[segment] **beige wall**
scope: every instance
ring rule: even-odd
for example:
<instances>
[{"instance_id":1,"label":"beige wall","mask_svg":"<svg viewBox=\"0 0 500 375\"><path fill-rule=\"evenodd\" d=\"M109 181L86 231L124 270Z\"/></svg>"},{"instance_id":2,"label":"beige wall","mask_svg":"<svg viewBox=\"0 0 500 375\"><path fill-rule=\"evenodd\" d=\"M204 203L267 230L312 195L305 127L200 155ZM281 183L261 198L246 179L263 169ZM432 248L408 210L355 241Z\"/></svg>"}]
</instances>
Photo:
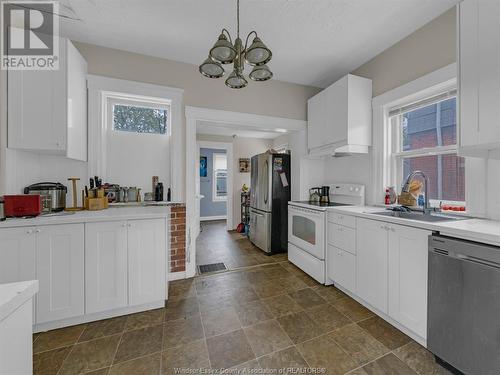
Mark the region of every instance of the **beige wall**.
<instances>
[{"instance_id":1,"label":"beige wall","mask_svg":"<svg viewBox=\"0 0 500 375\"><path fill-rule=\"evenodd\" d=\"M373 79L373 96L377 96L391 89L395 88L456 61L456 11L454 7L391 47L381 53L365 64L353 71L353 74Z\"/></svg>"},{"instance_id":2,"label":"beige wall","mask_svg":"<svg viewBox=\"0 0 500 375\"><path fill-rule=\"evenodd\" d=\"M197 140L215 142L233 143L233 219L232 228L235 229L240 222L240 199L241 187L245 184L250 188L250 173L240 173L238 168L239 164L239 158L250 158L255 155L265 152L272 147L273 139L248 138L244 137L218 136L197 134Z\"/></svg>"},{"instance_id":3,"label":"beige wall","mask_svg":"<svg viewBox=\"0 0 500 375\"><path fill-rule=\"evenodd\" d=\"M306 100L320 90L312 87L273 80L262 82L249 82L248 86L241 90L236 90L225 87L224 79L211 79L203 77L198 71L198 67L194 65L140 54L82 43L74 43L88 62L88 69L90 74L101 75L109 77L143 82L184 89L184 105L192 106L289 118L302 120L306 120ZM200 55L200 62L204 59Z\"/></svg>"}]
</instances>

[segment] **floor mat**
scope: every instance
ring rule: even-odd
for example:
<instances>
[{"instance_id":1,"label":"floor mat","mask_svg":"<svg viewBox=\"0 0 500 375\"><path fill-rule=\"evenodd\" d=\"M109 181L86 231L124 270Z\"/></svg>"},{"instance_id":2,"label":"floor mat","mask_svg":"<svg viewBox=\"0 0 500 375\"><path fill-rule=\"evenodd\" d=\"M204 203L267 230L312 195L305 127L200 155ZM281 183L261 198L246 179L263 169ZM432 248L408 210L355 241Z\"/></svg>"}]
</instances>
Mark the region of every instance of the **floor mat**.
<instances>
[{"instance_id":1,"label":"floor mat","mask_svg":"<svg viewBox=\"0 0 500 375\"><path fill-rule=\"evenodd\" d=\"M210 264L200 265L198 266L199 274L209 273L214 272L223 271L227 269L224 263L214 263Z\"/></svg>"}]
</instances>

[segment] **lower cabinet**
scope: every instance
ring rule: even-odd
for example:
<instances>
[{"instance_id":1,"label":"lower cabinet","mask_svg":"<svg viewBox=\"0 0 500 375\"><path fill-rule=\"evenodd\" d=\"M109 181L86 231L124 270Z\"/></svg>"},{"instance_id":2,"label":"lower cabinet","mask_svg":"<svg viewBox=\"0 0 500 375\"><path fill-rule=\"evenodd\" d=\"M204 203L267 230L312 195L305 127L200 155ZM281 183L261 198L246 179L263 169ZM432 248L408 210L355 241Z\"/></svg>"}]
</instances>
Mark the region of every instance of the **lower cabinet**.
<instances>
[{"instance_id":1,"label":"lower cabinet","mask_svg":"<svg viewBox=\"0 0 500 375\"><path fill-rule=\"evenodd\" d=\"M130 305L139 305L164 299L165 295L166 275L166 250L165 221L161 219L156 219L152 220L134 220L128 222L128 292Z\"/></svg>"},{"instance_id":2,"label":"lower cabinet","mask_svg":"<svg viewBox=\"0 0 500 375\"><path fill-rule=\"evenodd\" d=\"M375 308L382 312L387 313L388 307L388 236L387 223L373 220L361 219L357 219L357 236L356 234L357 247L356 266L357 270L356 275L356 294Z\"/></svg>"},{"instance_id":3,"label":"lower cabinet","mask_svg":"<svg viewBox=\"0 0 500 375\"><path fill-rule=\"evenodd\" d=\"M390 225L389 240L389 271L388 275L389 307L389 316L425 339L427 332L427 301L428 269L428 237L432 232L396 225Z\"/></svg>"},{"instance_id":4,"label":"lower cabinet","mask_svg":"<svg viewBox=\"0 0 500 375\"><path fill-rule=\"evenodd\" d=\"M127 235L127 221L117 221L115 222L89 223L85 224L85 284L86 292L85 301L87 313L94 313L128 306L127 278L128 270Z\"/></svg>"},{"instance_id":5,"label":"lower cabinet","mask_svg":"<svg viewBox=\"0 0 500 375\"><path fill-rule=\"evenodd\" d=\"M84 224L67 224L36 227L35 231L37 238L36 273L39 284L39 292L37 296L36 321L40 323L77 316L84 314Z\"/></svg>"},{"instance_id":6,"label":"lower cabinet","mask_svg":"<svg viewBox=\"0 0 500 375\"><path fill-rule=\"evenodd\" d=\"M352 293L356 293L356 256L348 252L328 244L327 255L327 276L332 280Z\"/></svg>"},{"instance_id":7,"label":"lower cabinet","mask_svg":"<svg viewBox=\"0 0 500 375\"><path fill-rule=\"evenodd\" d=\"M35 279L35 258L36 244L35 227L21 227L19 228L6 228L0 230L0 284L31 280Z\"/></svg>"},{"instance_id":8,"label":"lower cabinet","mask_svg":"<svg viewBox=\"0 0 500 375\"><path fill-rule=\"evenodd\" d=\"M86 313L93 313L158 301L164 299L166 282L166 227L164 219L147 219L86 224L85 249Z\"/></svg>"}]
</instances>

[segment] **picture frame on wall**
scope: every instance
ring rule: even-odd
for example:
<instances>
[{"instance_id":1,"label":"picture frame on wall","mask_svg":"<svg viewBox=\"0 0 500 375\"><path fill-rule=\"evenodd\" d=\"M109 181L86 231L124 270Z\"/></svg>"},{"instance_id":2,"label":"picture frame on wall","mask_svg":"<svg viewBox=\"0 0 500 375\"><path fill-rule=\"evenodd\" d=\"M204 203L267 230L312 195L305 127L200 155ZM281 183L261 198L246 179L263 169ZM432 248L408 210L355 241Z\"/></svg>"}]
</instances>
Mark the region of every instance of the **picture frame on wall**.
<instances>
[{"instance_id":1,"label":"picture frame on wall","mask_svg":"<svg viewBox=\"0 0 500 375\"><path fill-rule=\"evenodd\" d=\"M205 156L200 156L200 177L207 177L207 157Z\"/></svg>"},{"instance_id":2,"label":"picture frame on wall","mask_svg":"<svg viewBox=\"0 0 500 375\"><path fill-rule=\"evenodd\" d=\"M250 158L239 158L239 172L242 173L249 173L250 171Z\"/></svg>"}]
</instances>

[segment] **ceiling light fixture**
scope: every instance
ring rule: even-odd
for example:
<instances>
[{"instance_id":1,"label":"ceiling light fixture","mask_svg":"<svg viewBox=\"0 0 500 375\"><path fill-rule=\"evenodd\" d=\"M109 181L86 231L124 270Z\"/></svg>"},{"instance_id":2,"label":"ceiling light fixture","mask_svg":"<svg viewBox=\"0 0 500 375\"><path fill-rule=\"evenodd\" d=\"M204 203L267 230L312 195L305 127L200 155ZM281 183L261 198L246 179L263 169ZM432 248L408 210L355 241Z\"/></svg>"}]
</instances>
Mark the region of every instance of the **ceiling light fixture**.
<instances>
[{"instance_id":1,"label":"ceiling light fixture","mask_svg":"<svg viewBox=\"0 0 500 375\"><path fill-rule=\"evenodd\" d=\"M233 44L231 37L226 28L222 29L221 33L213 47L210 49L208 58L199 66L200 73L206 77L213 78L221 78L224 74L224 69L222 64L233 64L233 70L225 81L226 86L236 89L240 89L246 87L248 82L243 73L245 62L255 68L250 72L249 78L255 81L265 81L271 79L273 74L266 64L272 59L272 51L264 44L255 31L251 31L246 38L245 47L240 38L239 28L240 24L239 19L239 0L237 0L237 37ZM247 47L249 39L253 35L255 35L251 45Z\"/></svg>"}]
</instances>

